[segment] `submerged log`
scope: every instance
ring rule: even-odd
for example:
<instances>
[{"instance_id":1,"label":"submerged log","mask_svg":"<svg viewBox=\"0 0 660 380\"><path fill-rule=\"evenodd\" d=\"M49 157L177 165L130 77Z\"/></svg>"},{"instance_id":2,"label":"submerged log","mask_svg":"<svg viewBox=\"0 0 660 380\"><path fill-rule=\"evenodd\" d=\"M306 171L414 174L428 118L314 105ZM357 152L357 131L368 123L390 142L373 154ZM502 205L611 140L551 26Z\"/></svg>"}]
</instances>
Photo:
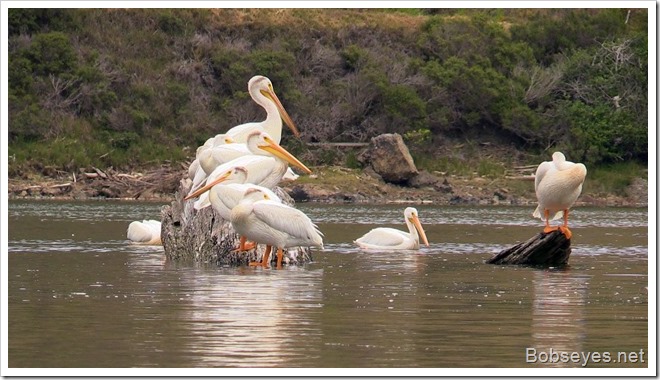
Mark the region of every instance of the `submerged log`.
<instances>
[{"instance_id":1,"label":"submerged log","mask_svg":"<svg viewBox=\"0 0 660 380\"><path fill-rule=\"evenodd\" d=\"M505 265L507 264L514 265L547 266L563 266L567 264L571 251L571 243L562 232L556 230L549 233L542 232L528 240L500 252L490 259L485 263Z\"/></svg>"},{"instance_id":2,"label":"submerged log","mask_svg":"<svg viewBox=\"0 0 660 380\"><path fill-rule=\"evenodd\" d=\"M249 262L260 261L265 250L265 245L260 244L257 248L244 252L235 252L240 239L233 229L230 222L225 220L210 206L200 210L194 210L194 199L186 201L183 199L190 189L192 182L188 179L182 179L179 188L175 193L175 199L172 203L161 210L161 238L167 260L190 261L202 263L213 263L217 265L240 266L247 266ZM306 247L296 247L284 251L283 264L300 265L312 261L311 251ZM277 188L273 191L287 204L292 206L294 202L283 189ZM273 252L270 257L272 268L277 257Z\"/></svg>"}]
</instances>

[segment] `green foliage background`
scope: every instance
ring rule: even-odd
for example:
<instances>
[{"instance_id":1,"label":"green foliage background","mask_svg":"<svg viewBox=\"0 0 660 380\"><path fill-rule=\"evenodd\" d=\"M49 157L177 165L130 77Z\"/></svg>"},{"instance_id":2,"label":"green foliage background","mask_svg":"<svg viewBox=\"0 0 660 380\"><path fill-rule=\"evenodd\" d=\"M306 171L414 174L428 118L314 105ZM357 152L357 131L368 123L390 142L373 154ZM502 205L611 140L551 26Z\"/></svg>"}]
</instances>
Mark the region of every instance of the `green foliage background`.
<instances>
[{"instance_id":1,"label":"green foliage background","mask_svg":"<svg viewBox=\"0 0 660 380\"><path fill-rule=\"evenodd\" d=\"M246 89L249 78L258 73L270 77L281 100L302 132L302 144L288 137L283 140L292 149L304 150L304 142L365 141L380 133L400 133L410 141L413 153L434 154L434 148L447 139L470 141L488 139L526 153L532 164L549 157L553 149L562 150L572 160L600 166L633 161L645 166L648 158L648 62L647 13L645 9L369 9L9 9L9 176L46 166L68 171L90 166L126 168L187 160L208 137L241 123L265 118L262 110L251 101ZM335 155L309 152L312 163L332 161ZM346 164L356 166L353 155Z\"/></svg>"}]
</instances>

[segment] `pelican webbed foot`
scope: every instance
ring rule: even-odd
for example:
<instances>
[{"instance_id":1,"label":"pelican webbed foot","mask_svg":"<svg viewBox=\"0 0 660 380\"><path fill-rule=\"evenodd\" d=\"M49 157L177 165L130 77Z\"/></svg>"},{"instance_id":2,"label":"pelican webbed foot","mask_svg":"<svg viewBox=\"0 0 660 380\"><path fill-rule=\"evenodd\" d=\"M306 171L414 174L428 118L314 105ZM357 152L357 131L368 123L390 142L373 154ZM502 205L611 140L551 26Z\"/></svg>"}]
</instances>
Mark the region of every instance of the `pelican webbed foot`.
<instances>
[{"instance_id":1,"label":"pelican webbed foot","mask_svg":"<svg viewBox=\"0 0 660 380\"><path fill-rule=\"evenodd\" d=\"M555 227L547 226L546 226L543 231L543 232L547 234L557 230L560 228L556 226Z\"/></svg>"},{"instance_id":2,"label":"pelican webbed foot","mask_svg":"<svg viewBox=\"0 0 660 380\"><path fill-rule=\"evenodd\" d=\"M270 267L269 263L270 255L272 247L269 245L267 245L261 262L251 262L250 261L249 266L260 266L264 268L268 268Z\"/></svg>"},{"instance_id":3,"label":"pelican webbed foot","mask_svg":"<svg viewBox=\"0 0 660 380\"><path fill-rule=\"evenodd\" d=\"M234 252L244 252L248 251L257 247L257 244L253 242L247 242L247 238L243 236L240 237L240 242L238 247L234 249Z\"/></svg>"},{"instance_id":4,"label":"pelican webbed foot","mask_svg":"<svg viewBox=\"0 0 660 380\"><path fill-rule=\"evenodd\" d=\"M572 236L572 233L568 227L569 226L561 226L557 228L565 235L565 236L567 240L570 240Z\"/></svg>"}]
</instances>

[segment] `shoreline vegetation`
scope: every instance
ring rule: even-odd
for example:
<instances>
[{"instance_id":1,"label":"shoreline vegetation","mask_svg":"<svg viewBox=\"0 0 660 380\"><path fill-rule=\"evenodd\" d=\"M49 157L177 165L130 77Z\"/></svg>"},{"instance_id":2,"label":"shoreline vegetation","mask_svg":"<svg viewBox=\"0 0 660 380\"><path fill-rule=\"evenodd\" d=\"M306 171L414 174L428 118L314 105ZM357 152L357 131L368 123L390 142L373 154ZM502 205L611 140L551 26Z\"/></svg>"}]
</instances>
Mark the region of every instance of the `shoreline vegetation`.
<instances>
[{"instance_id":1,"label":"shoreline vegetation","mask_svg":"<svg viewBox=\"0 0 660 380\"><path fill-rule=\"evenodd\" d=\"M412 204L455 205L510 205L531 206L536 204L533 177L527 176L493 179L478 176L468 177L421 172L441 179L438 183L428 184L417 187L390 184L376 178L364 170L332 166L312 167L313 175L301 176L295 181L280 183L280 187L298 203L310 202L325 203ZM125 173L109 170L92 169L76 175L72 173L52 176L33 175L29 178L8 178L8 195L10 200L24 199L41 200L113 200L169 203L174 200L180 181L187 177L183 165L172 167L168 165ZM620 193L596 193L588 191L589 181L588 176L585 187L575 206L614 207L648 207L648 184L646 179L637 178Z\"/></svg>"},{"instance_id":2,"label":"shoreline vegetation","mask_svg":"<svg viewBox=\"0 0 660 380\"><path fill-rule=\"evenodd\" d=\"M535 204L532 175L537 165L559 150L571 161L585 163L589 172L578 204L626 206L645 205L648 201L648 10L642 9L115 9L12 9L8 12L8 141L7 168L10 198L114 199L171 200L198 146L211 137L241 123L263 120L263 110L250 99L246 85L252 75L266 75L301 134L298 140L285 130L281 145L315 171L283 186L297 202L433 202L437 204ZM360 160L360 147L378 135L400 134L422 176L404 187L379 180Z\"/></svg>"}]
</instances>

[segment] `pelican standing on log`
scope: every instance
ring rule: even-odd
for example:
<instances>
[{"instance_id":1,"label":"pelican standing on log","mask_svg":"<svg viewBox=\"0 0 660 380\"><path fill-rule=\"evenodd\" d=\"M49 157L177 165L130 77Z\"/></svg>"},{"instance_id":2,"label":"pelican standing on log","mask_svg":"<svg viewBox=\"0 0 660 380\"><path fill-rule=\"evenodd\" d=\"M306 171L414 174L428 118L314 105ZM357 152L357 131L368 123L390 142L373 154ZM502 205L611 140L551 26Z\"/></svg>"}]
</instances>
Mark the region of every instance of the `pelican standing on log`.
<instances>
[{"instance_id":1,"label":"pelican standing on log","mask_svg":"<svg viewBox=\"0 0 660 380\"><path fill-rule=\"evenodd\" d=\"M274 90L271 81L265 76L258 75L251 78L248 83L248 91L253 100L258 104L263 107L267 115L265 120L261 122L252 122L239 125L228 130L226 134L236 142L246 142L251 132L255 131L264 131L268 133L276 143L280 144L282 132L282 119L286 123L295 135L299 137L299 133L291 118L281 103Z\"/></svg>"},{"instance_id":2,"label":"pelican standing on log","mask_svg":"<svg viewBox=\"0 0 660 380\"><path fill-rule=\"evenodd\" d=\"M281 199L273 192L267 188L249 183L245 183L248 177L248 170L244 167L236 166L227 170L224 174L220 175L208 192L201 195L199 200L195 202L195 209L201 209L211 205L216 212L226 221L230 221L231 210L239 203L248 189L252 188L256 188L267 194L271 200L281 203ZM247 244L247 240L245 236L240 236L240 244L236 249L239 251L246 251L256 247L256 244Z\"/></svg>"},{"instance_id":3,"label":"pelican standing on log","mask_svg":"<svg viewBox=\"0 0 660 380\"><path fill-rule=\"evenodd\" d=\"M542 162L538 167L535 174L535 190L538 202L538 206L532 215L545 221L544 233L548 233L558 229L565 235L567 239L571 238L572 234L568 227L569 210L581 193L587 172L586 166L581 163L575 163L567 161L563 153L559 152L555 152L552 156L553 160ZM558 219L563 215L563 225L551 227L548 221Z\"/></svg>"},{"instance_id":4,"label":"pelican standing on log","mask_svg":"<svg viewBox=\"0 0 660 380\"><path fill-rule=\"evenodd\" d=\"M218 154L225 157L215 164L217 165L227 161L228 156L236 157L248 153L245 147L239 148L235 145L217 150L212 149L221 145L240 144L246 144L250 134L255 131L266 131L276 143L280 144L282 133L282 119L296 136L300 136L297 128L275 93L271 81L265 76L258 75L251 78L248 84L248 91L253 100L266 111L266 119L260 122L250 122L230 128L226 133L217 135L208 139L204 144L197 149L196 158L189 167L189 177L196 185L203 180L214 169L210 168L214 161L218 161ZM286 177L295 179L295 174L289 171ZM204 163L204 159L209 160Z\"/></svg>"},{"instance_id":5,"label":"pelican standing on log","mask_svg":"<svg viewBox=\"0 0 660 380\"><path fill-rule=\"evenodd\" d=\"M361 248L368 249L399 250L411 250L420 248L420 236L425 245L429 247L429 244L424 230L419 219L417 210L413 207L409 207L404 210L404 219L409 231L409 233L392 228L388 228L382 227L373 229L363 236L353 242Z\"/></svg>"},{"instance_id":6,"label":"pelican standing on log","mask_svg":"<svg viewBox=\"0 0 660 380\"><path fill-rule=\"evenodd\" d=\"M250 263L251 266L269 267L269 258L273 247L277 249L277 269L281 268L283 253L284 248L303 246L315 246L323 249L323 235L309 217L301 211L294 208L272 200L265 192L255 188L251 188L246 191L242 200L232 209L230 218L232 226L237 233L258 244L266 244L266 250L261 262Z\"/></svg>"}]
</instances>

